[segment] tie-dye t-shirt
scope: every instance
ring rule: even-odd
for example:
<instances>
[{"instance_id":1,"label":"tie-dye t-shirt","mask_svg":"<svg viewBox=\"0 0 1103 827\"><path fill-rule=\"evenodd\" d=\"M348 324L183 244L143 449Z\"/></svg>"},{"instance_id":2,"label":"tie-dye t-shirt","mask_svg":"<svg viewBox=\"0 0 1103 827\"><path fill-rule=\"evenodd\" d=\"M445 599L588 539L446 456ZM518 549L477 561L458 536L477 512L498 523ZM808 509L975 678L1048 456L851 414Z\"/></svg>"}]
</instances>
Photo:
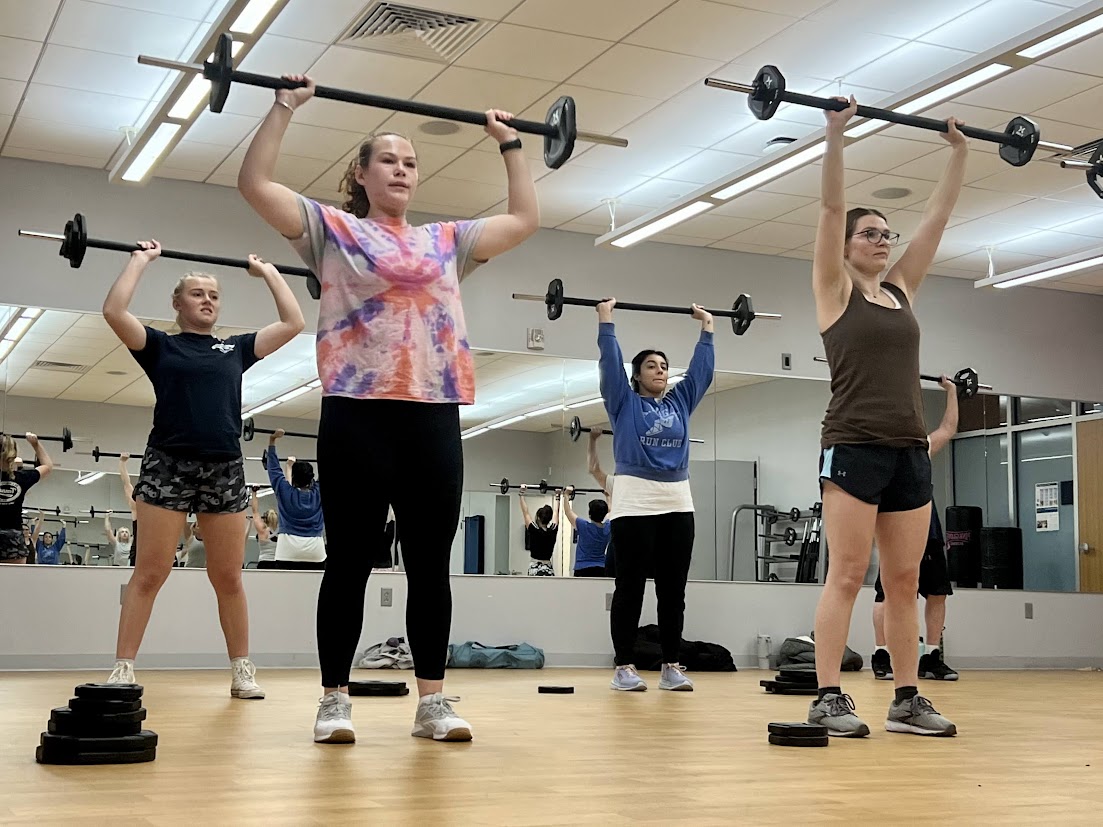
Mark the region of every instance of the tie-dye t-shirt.
<instances>
[{"instance_id":1,"label":"tie-dye t-shirt","mask_svg":"<svg viewBox=\"0 0 1103 827\"><path fill-rule=\"evenodd\" d=\"M339 209L298 196L305 232L291 243L307 265L318 275L322 285L317 336L317 366L324 396L470 404L474 401L475 377L462 311L459 281L479 265L470 254L482 230L482 220L461 221L413 226L386 220L362 219Z\"/></svg>"}]
</instances>

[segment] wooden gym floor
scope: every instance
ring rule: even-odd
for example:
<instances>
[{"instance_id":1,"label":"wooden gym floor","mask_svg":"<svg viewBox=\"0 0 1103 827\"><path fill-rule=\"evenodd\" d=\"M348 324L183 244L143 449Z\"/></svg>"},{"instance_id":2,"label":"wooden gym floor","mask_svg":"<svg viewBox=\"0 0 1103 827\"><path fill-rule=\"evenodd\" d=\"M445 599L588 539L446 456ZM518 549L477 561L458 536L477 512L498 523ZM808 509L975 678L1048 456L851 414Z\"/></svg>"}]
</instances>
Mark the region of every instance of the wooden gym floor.
<instances>
[{"instance_id":1,"label":"wooden gym floor","mask_svg":"<svg viewBox=\"0 0 1103 827\"><path fill-rule=\"evenodd\" d=\"M1103 674L1076 672L966 672L956 685L924 681L922 689L960 727L957 739L939 739L890 734L881 728L892 688L865 671L843 681L874 732L858 742L834 739L826 750L768 746L766 723L804 719L807 697L766 695L757 684L766 673L696 674L696 693L659 692L656 673L645 673L653 688L645 693L614 693L607 688L607 670L546 669L540 672L457 670L449 673L449 692L464 696L456 710L473 723L475 742L451 745L411 738L414 698L353 698L359 742L352 746L316 745L310 741L318 690L314 670L262 670L258 676L269 697L263 701L234 701L228 697L229 671L141 671L149 727L161 736L155 763L127 766L73 767L36 765L33 754L52 707L65 705L75 684L103 678L101 672L0 673L0 824L223 825L327 824L508 825L607 824L782 825L818 823L1100 824L1103 807L1103 717L1098 713ZM539 683L574 684L575 695L538 695ZM359 672L353 678L400 678L414 685L411 674Z\"/></svg>"}]
</instances>

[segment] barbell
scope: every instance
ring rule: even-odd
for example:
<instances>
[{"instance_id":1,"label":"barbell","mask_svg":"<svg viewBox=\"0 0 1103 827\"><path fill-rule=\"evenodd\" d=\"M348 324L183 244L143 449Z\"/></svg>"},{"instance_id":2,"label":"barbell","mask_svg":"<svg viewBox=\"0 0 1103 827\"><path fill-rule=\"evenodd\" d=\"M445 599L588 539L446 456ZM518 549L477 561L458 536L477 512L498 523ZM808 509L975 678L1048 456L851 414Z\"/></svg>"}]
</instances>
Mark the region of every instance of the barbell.
<instances>
[{"instance_id":1,"label":"barbell","mask_svg":"<svg viewBox=\"0 0 1103 827\"><path fill-rule=\"evenodd\" d=\"M267 449L258 457L246 457L247 460L258 460L267 467ZM306 458L296 457L296 461L298 462L317 463L317 458ZM278 462L287 462L289 457L279 457L277 453L277 458Z\"/></svg>"},{"instance_id":2,"label":"barbell","mask_svg":"<svg viewBox=\"0 0 1103 827\"><path fill-rule=\"evenodd\" d=\"M254 437L256 433L275 434L275 429L262 428L256 427L253 418L249 417L243 421L243 439L250 442ZM303 432L284 431L284 436L314 439L317 439L317 435Z\"/></svg>"},{"instance_id":3,"label":"barbell","mask_svg":"<svg viewBox=\"0 0 1103 827\"><path fill-rule=\"evenodd\" d=\"M514 300L543 302L546 306L548 319L554 321L561 317L564 305L595 307L606 299L592 299L564 296L563 279L556 278L549 282L547 293L543 296L515 293L511 295ZM706 310L715 317L731 317L733 332L737 335L743 335L755 319L781 320L781 314L765 313L757 313L753 308L751 297L747 294L740 294L730 310ZM615 308L622 310L691 315L693 311L691 307L622 302L618 301Z\"/></svg>"},{"instance_id":4,"label":"barbell","mask_svg":"<svg viewBox=\"0 0 1103 827\"><path fill-rule=\"evenodd\" d=\"M59 442L62 444L63 452L67 452L73 448L75 440L87 441L87 438L74 438L69 427L63 426L61 436L51 435L44 435L38 434L37 438L41 441ZM21 436L25 441L25 432L14 432L11 436Z\"/></svg>"},{"instance_id":5,"label":"barbell","mask_svg":"<svg viewBox=\"0 0 1103 827\"><path fill-rule=\"evenodd\" d=\"M61 510L59 505L52 508L41 508L33 506L29 506L23 505L22 510L24 515L36 512L48 513L52 512L59 517L61 516Z\"/></svg>"},{"instance_id":6,"label":"barbell","mask_svg":"<svg viewBox=\"0 0 1103 827\"><path fill-rule=\"evenodd\" d=\"M66 223L63 234L19 229L18 236L61 242L59 254L68 260L72 268L80 268L88 248L130 253L143 249L137 244L88 237L86 219L80 212ZM159 252L161 258L224 266L248 270L249 260L220 256L163 249ZM316 275L307 268L282 265L274 265L281 274L306 277L308 290L312 298L319 299L321 294L321 285Z\"/></svg>"},{"instance_id":7,"label":"barbell","mask_svg":"<svg viewBox=\"0 0 1103 827\"><path fill-rule=\"evenodd\" d=\"M98 509L92 505L87 512L77 512L80 513L86 513L92 518L110 516L120 516L124 515L129 517L133 516L131 512L111 509Z\"/></svg>"},{"instance_id":8,"label":"barbell","mask_svg":"<svg viewBox=\"0 0 1103 827\"><path fill-rule=\"evenodd\" d=\"M199 64L191 64L139 54L138 62L145 65L203 75L211 84L209 110L216 113L222 112L232 84L238 83L276 90L302 88L307 84L276 77L234 70L232 50L233 42L231 34L223 33L218 40L212 60ZM550 106L544 122L515 119L503 123L519 132L540 135L544 138L544 160L547 167L557 170L571 157L576 140L624 148L628 146L627 139L594 133L577 131L575 100L569 96L561 96ZM485 126L487 122L485 113L427 103L318 85L313 92L315 97L435 118Z\"/></svg>"},{"instance_id":9,"label":"barbell","mask_svg":"<svg viewBox=\"0 0 1103 827\"><path fill-rule=\"evenodd\" d=\"M530 488L542 494L559 491L565 491L567 486L558 486L550 484L545 480L541 480L538 484L530 485L510 484L508 478L504 477L498 482L489 484L489 487L497 490L502 494L508 494L510 489ZM569 499L573 500L573 494L582 493L604 493L603 489L579 488L574 488L573 493Z\"/></svg>"},{"instance_id":10,"label":"barbell","mask_svg":"<svg viewBox=\"0 0 1103 827\"><path fill-rule=\"evenodd\" d=\"M121 458L122 454L118 452L114 452L102 451L98 446L94 446L93 450L89 453L77 452L81 455L92 456L97 464L101 457L106 457ZM144 451L142 452L127 452L129 457L140 457L143 455Z\"/></svg>"},{"instance_id":11,"label":"barbell","mask_svg":"<svg viewBox=\"0 0 1103 827\"><path fill-rule=\"evenodd\" d=\"M579 416L574 416L571 421L567 432L571 440L577 442L582 433L589 433L597 429L582 426ZM600 433L611 436L615 433L607 429L600 429ZM705 440L692 438L688 442L703 444Z\"/></svg>"},{"instance_id":12,"label":"barbell","mask_svg":"<svg viewBox=\"0 0 1103 827\"><path fill-rule=\"evenodd\" d=\"M993 390L992 386L980 383L978 373L971 366L960 369L953 377L947 377L958 387L958 399L971 399L981 390ZM920 379L931 382L940 383L941 377L920 373ZM827 358L815 355L814 361L827 363Z\"/></svg>"},{"instance_id":13,"label":"barbell","mask_svg":"<svg viewBox=\"0 0 1103 827\"><path fill-rule=\"evenodd\" d=\"M760 120L769 120L783 102L829 111L843 111L850 105L840 100L787 91L785 77L775 65L762 66L751 85L709 77L704 80L706 86L748 94L748 106L753 115ZM1062 154L1069 154L1075 151L1075 147L1042 141L1039 128L1034 122L1023 116L1015 116L1002 132L963 125L958 127L962 134L975 139L998 144L1000 157L1012 166L1023 166L1029 162L1038 148ZM856 115L860 117L940 132L948 132L947 123L943 120L858 104Z\"/></svg>"}]
</instances>

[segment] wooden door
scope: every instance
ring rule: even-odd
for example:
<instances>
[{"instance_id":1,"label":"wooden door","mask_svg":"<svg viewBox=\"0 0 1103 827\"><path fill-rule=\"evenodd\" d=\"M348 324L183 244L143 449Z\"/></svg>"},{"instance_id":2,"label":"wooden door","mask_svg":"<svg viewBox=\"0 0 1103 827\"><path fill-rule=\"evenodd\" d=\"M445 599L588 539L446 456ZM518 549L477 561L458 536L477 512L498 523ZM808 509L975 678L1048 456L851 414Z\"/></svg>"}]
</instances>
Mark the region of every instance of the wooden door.
<instances>
[{"instance_id":1,"label":"wooden door","mask_svg":"<svg viewBox=\"0 0 1103 827\"><path fill-rule=\"evenodd\" d=\"M1085 592L1103 593L1103 419L1078 423L1077 431L1078 490L1080 591Z\"/></svg>"}]
</instances>

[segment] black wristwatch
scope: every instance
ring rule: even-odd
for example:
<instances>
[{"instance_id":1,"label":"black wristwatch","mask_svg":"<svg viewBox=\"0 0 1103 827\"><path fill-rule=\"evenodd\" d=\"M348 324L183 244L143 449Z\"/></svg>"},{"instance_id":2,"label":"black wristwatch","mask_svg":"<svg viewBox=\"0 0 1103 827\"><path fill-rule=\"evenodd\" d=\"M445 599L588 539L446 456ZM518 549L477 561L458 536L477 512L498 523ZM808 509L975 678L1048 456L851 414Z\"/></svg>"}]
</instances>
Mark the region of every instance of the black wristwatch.
<instances>
[{"instance_id":1,"label":"black wristwatch","mask_svg":"<svg viewBox=\"0 0 1103 827\"><path fill-rule=\"evenodd\" d=\"M522 148L522 141L518 138L500 144L500 151L503 155L508 151Z\"/></svg>"}]
</instances>

